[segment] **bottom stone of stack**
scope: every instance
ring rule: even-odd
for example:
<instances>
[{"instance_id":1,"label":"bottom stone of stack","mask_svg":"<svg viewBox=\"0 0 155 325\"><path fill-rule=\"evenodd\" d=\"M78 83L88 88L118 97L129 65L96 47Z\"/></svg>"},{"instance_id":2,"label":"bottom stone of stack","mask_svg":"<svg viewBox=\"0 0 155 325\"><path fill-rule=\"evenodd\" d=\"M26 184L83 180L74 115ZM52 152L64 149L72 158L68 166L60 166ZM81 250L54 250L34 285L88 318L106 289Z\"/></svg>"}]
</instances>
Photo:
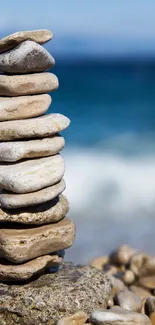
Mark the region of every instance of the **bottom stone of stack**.
<instances>
[{"instance_id":1,"label":"bottom stone of stack","mask_svg":"<svg viewBox=\"0 0 155 325\"><path fill-rule=\"evenodd\" d=\"M17 225L16 223L15 227L10 224L6 228L6 224L1 228L0 235L0 257L8 260L15 264L20 264L38 257L49 254L68 248L73 244L75 236L75 225L69 218L65 218L57 223L34 227L36 226Z\"/></svg>"},{"instance_id":2,"label":"bottom stone of stack","mask_svg":"<svg viewBox=\"0 0 155 325\"><path fill-rule=\"evenodd\" d=\"M32 278L32 276L41 274L47 269L52 267L56 267L62 264L63 260L63 258L55 254L56 255L47 255L39 257L23 264L18 265L14 265L10 263L9 263L5 260L0 260L0 281L22 281L27 280Z\"/></svg>"}]
</instances>

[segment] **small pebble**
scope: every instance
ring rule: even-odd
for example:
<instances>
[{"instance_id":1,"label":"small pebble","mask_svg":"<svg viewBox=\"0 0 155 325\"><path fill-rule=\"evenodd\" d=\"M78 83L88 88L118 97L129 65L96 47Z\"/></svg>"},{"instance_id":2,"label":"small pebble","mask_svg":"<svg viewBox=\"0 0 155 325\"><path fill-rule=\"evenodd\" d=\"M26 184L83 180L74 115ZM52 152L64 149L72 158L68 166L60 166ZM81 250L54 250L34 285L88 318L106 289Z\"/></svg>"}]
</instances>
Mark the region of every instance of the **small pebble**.
<instances>
[{"instance_id":1,"label":"small pebble","mask_svg":"<svg viewBox=\"0 0 155 325\"><path fill-rule=\"evenodd\" d=\"M128 290L125 289L117 293L114 298L115 303L121 307L127 310L133 311L136 312L141 312L141 311L143 304L141 299L132 292Z\"/></svg>"},{"instance_id":2,"label":"small pebble","mask_svg":"<svg viewBox=\"0 0 155 325\"><path fill-rule=\"evenodd\" d=\"M127 285L130 285L134 283L135 281L135 274L130 270L126 270L123 275L122 277L122 281Z\"/></svg>"},{"instance_id":3,"label":"small pebble","mask_svg":"<svg viewBox=\"0 0 155 325\"><path fill-rule=\"evenodd\" d=\"M93 259L89 262L89 266L95 267L96 268L100 270L103 270L104 269L104 265L108 263L109 261L109 257L107 256L100 256L102 257L97 257Z\"/></svg>"},{"instance_id":4,"label":"small pebble","mask_svg":"<svg viewBox=\"0 0 155 325\"><path fill-rule=\"evenodd\" d=\"M154 311L155 313L155 298L153 297L148 297L145 302L145 307L144 305L145 311L145 312L149 317Z\"/></svg>"}]
</instances>

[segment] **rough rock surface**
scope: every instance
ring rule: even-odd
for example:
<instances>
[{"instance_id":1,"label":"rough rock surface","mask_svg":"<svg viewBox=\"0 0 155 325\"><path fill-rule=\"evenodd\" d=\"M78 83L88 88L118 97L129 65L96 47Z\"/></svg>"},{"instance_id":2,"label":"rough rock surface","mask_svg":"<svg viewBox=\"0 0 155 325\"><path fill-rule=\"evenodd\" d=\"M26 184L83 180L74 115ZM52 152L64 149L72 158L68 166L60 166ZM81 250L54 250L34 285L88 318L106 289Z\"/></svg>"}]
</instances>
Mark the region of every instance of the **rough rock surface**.
<instances>
[{"instance_id":1,"label":"rough rock surface","mask_svg":"<svg viewBox=\"0 0 155 325\"><path fill-rule=\"evenodd\" d=\"M21 141L5 142L1 142L0 145L0 161L13 162L23 159L42 157L49 156L57 154L60 150L62 150L65 144L65 141L63 137L55 135L51 137L31 140Z\"/></svg>"},{"instance_id":2,"label":"rough rock surface","mask_svg":"<svg viewBox=\"0 0 155 325\"><path fill-rule=\"evenodd\" d=\"M1 190L0 195L0 203L3 208L10 209L14 209L31 206L38 205L45 202L50 201L62 193L65 189L65 183L63 179L59 182L49 187L44 188L36 192L30 193L21 194L17 194ZM11 213L8 210L8 214Z\"/></svg>"},{"instance_id":3,"label":"rough rock surface","mask_svg":"<svg viewBox=\"0 0 155 325\"><path fill-rule=\"evenodd\" d=\"M60 196L52 200L45 203L41 204L31 207L21 208L23 209L8 210L1 208L0 209L0 222L2 223L10 222L26 224L33 225L33 224L40 225L57 222L65 217L69 210L69 205L67 200L64 195L60 195Z\"/></svg>"},{"instance_id":4,"label":"rough rock surface","mask_svg":"<svg viewBox=\"0 0 155 325\"><path fill-rule=\"evenodd\" d=\"M52 185L60 181L63 176L65 167L64 166L64 160L59 154L57 155L44 158L35 159L17 163L13 165L9 164L5 166L0 165L0 188L17 193L25 193L34 192L44 188Z\"/></svg>"},{"instance_id":5,"label":"rough rock surface","mask_svg":"<svg viewBox=\"0 0 155 325\"><path fill-rule=\"evenodd\" d=\"M69 126L70 122L70 120L65 116L61 114L55 113L47 115L36 118L22 120L18 121L19 120L1 122L0 133L0 141L5 141L26 138L30 138L47 137L59 132L65 129Z\"/></svg>"},{"instance_id":6,"label":"rough rock surface","mask_svg":"<svg viewBox=\"0 0 155 325\"><path fill-rule=\"evenodd\" d=\"M0 257L4 258L16 264L25 262L38 257L49 254L54 253L57 251L62 250L68 248L73 244L75 237L75 225L69 218L65 218L57 223L45 225L38 227L21 227L21 226L14 228L11 225L10 228L1 228L0 235Z\"/></svg>"},{"instance_id":7,"label":"rough rock surface","mask_svg":"<svg viewBox=\"0 0 155 325\"><path fill-rule=\"evenodd\" d=\"M19 44L27 40L30 40L40 44L43 44L47 42L52 39L53 35L51 31L46 29L42 29L43 30L41 30L21 31L17 32L0 39L0 53L7 51L15 47Z\"/></svg>"},{"instance_id":8,"label":"rough rock surface","mask_svg":"<svg viewBox=\"0 0 155 325\"><path fill-rule=\"evenodd\" d=\"M47 94L40 94L42 95L21 96L14 98L4 97L0 97L0 121L15 120L23 119L27 118L36 117L41 115L45 113L48 109L51 103L51 96Z\"/></svg>"},{"instance_id":9,"label":"rough rock surface","mask_svg":"<svg viewBox=\"0 0 155 325\"><path fill-rule=\"evenodd\" d=\"M48 268L57 266L63 263L63 258L58 256L59 255L44 255L46 256L39 257L23 264L17 265L10 264L5 260L1 260L0 258L0 281L21 281L30 279L33 276L37 274L41 274L43 272Z\"/></svg>"},{"instance_id":10,"label":"rough rock surface","mask_svg":"<svg viewBox=\"0 0 155 325\"><path fill-rule=\"evenodd\" d=\"M106 308L108 299L111 292L111 283L108 277L103 274L104 273L88 266L84 267L68 265L64 265L61 271L54 274L47 274L42 276L38 279L28 284L24 285L12 286L4 284L0 284L0 325L17 325L15 324L23 325L53 325L60 317L71 315L81 309L89 315L94 309L101 308Z\"/></svg>"},{"instance_id":11,"label":"rough rock surface","mask_svg":"<svg viewBox=\"0 0 155 325\"><path fill-rule=\"evenodd\" d=\"M91 314L90 321L93 325L110 325L151 325L151 322L149 318L145 315L140 313L129 311L117 306L114 307L113 307L109 310L104 309L106 310L99 309L101 310L96 310Z\"/></svg>"},{"instance_id":12,"label":"rough rock surface","mask_svg":"<svg viewBox=\"0 0 155 325\"><path fill-rule=\"evenodd\" d=\"M0 70L6 73L19 74L25 73L40 72L44 71L51 68L55 65L55 61L54 59L48 51L40 45L35 42L27 40L28 41L23 42L13 49L7 52L0 55Z\"/></svg>"},{"instance_id":13,"label":"rough rock surface","mask_svg":"<svg viewBox=\"0 0 155 325\"><path fill-rule=\"evenodd\" d=\"M47 72L43 72L41 73L37 73L31 74L7 76L8 75L0 75L0 96L17 96L39 94L47 93L57 89L59 85L58 79L54 74Z\"/></svg>"}]
</instances>

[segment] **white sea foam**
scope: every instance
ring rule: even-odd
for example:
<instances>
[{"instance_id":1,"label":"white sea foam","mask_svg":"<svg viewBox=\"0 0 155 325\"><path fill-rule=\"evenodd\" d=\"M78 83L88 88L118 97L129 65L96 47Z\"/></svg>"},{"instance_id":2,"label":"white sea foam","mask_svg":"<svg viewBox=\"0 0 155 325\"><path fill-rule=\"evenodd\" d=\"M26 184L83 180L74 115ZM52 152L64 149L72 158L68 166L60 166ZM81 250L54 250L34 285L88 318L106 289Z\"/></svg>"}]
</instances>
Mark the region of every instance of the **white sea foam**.
<instances>
[{"instance_id":1,"label":"white sea foam","mask_svg":"<svg viewBox=\"0 0 155 325\"><path fill-rule=\"evenodd\" d=\"M130 157L122 156L118 154L106 153L93 149L74 149L70 148L64 152L66 163L66 170L65 177L67 185L67 189L66 192L70 202L72 212L79 216L85 213L85 217L94 217L97 215L102 214L102 218L109 216L122 218L136 216L143 214L149 215L155 213L155 154L134 156Z\"/></svg>"}]
</instances>

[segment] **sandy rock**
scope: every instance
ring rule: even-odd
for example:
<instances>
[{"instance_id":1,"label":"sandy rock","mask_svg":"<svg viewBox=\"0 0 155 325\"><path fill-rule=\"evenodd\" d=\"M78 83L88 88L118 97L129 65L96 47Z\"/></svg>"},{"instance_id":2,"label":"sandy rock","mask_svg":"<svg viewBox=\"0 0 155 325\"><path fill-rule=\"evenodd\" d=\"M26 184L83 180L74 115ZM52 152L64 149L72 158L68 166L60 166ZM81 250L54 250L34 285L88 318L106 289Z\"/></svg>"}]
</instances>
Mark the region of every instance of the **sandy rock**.
<instances>
[{"instance_id":1,"label":"sandy rock","mask_svg":"<svg viewBox=\"0 0 155 325\"><path fill-rule=\"evenodd\" d=\"M51 68L55 65L55 61L54 59L48 51L40 45L35 42L27 40L23 42L13 49L0 55L0 70L6 73L18 74L36 72L41 72L47 70Z\"/></svg>"},{"instance_id":2,"label":"sandy rock","mask_svg":"<svg viewBox=\"0 0 155 325\"><path fill-rule=\"evenodd\" d=\"M96 257L89 262L89 265L96 268L100 270L103 270L104 269L104 265L108 263L109 259L109 257L107 256L102 256L100 257Z\"/></svg>"},{"instance_id":3,"label":"sandy rock","mask_svg":"<svg viewBox=\"0 0 155 325\"><path fill-rule=\"evenodd\" d=\"M140 278L138 282L139 285L147 289L152 290L150 289L155 289L155 275L151 275L153 276L145 276Z\"/></svg>"},{"instance_id":4,"label":"sandy rock","mask_svg":"<svg viewBox=\"0 0 155 325\"><path fill-rule=\"evenodd\" d=\"M151 316L152 313L155 312L155 297L148 297L145 302L145 307L144 305L145 311L145 313L149 316Z\"/></svg>"},{"instance_id":5,"label":"sandy rock","mask_svg":"<svg viewBox=\"0 0 155 325\"><path fill-rule=\"evenodd\" d=\"M27 40L30 40L40 44L43 44L47 42L52 39L53 35L52 32L46 29L41 29L43 30L39 30L23 31L17 32L0 39L0 53L7 51L15 47L21 43Z\"/></svg>"},{"instance_id":6,"label":"sandy rock","mask_svg":"<svg viewBox=\"0 0 155 325\"><path fill-rule=\"evenodd\" d=\"M52 185L60 181L64 173L64 162L63 158L59 155L44 158L29 160L11 165L9 164L5 166L1 165L0 168L0 188L17 193L28 193L37 191L44 188Z\"/></svg>"},{"instance_id":7,"label":"sandy rock","mask_svg":"<svg viewBox=\"0 0 155 325\"><path fill-rule=\"evenodd\" d=\"M142 307L143 305L142 300L132 292L128 290L125 289L117 293L116 294L114 298L115 303L121 307L127 310L128 310L136 312L141 312Z\"/></svg>"},{"instance_id":8,"label":"sandy rock","mask_svg":"<svg viewBox=\"0 0 155 325\"><path fill-rule=\"evenodd\" d=\"M115 266L110 264L106 264L104 267L104 270L105 274L109 275L113 275L117 274L118 270L119 269Z\"/></svg>"},{"instance_id":9,"label":"sandy rock","mask_svg":"<svg viewBox=\"0 0 155 325\"><path fill-rule=\"evenodd\" d=\"M0 284L0 325L7 325L15 324L24 325L33 324L37 325L50 324L55 324L56 321L64 316L68 316L82 310L89 315L92 310L100 307L106 308L108 299L111 291L111 283L108 277L107 277L100 271L94 268L86 266L86 267L73 266L69 265L64 266L56 274L47 274L42 276L37 280L25 285L12 285Z\"/></svg>"},{"instance_id":10,"label":"sandy rock","mask_svg":"<svg viewBox=\"0 0 155 325\"><path fill-rule=\"evenodd\" d=\"M153 312L150 316L150 318L152 325L155 325L155 312Z\"/></svg>"},{"instance_id":11,"label":"sandy rock","mask_svg":"<svg viewBox=\"0 0 155 325\"><path fill-rule=\"evenodd\" d=\"M17 120L13 121L9 121L1 122L0 133L0 141L5 141L19 139L34 138L38 138L47 137L55 134L65 129L69 126L70 122L68 118L61 114L56 113L52 113L54 114L51 114L40 117L30 119L20 120L20 124Z\"/></svg>"},{"instance_id":12,"label":"sandy rock","mask_svg":"<svg viewBox=\"0 0 155 325\"><path fill-rule=\"evenodd\" d=\"M70 219L66 218L57 223L53 224L46 225L38 227L26 227L25 229L20 226L16 230L12 227L8 228L9 229L2 228L0 234L0 257L4 258L16 264L25 262L40 256L49 254L61 250L65 249L69 247L73 244L75 236L75 227L73 222Z\"/></svg>"},{"instance_id":13,"label":"sandy rock","mask_svg":"<svg viewBox=\"0 0 155 325\"><path fill-rule=\"evenodd\" d=\"M0 281L21 281L30 279L33 275L40 274L44 272L47 268L56 266L62 264L63 260L63 258L62 258L57 255L44 255L46 256L39 257L23 264L18 265L14 265L10 264L3 260L0 260Z\"/></svg>"},{"instance_id":14,"label":"sandy rock","mask_svg":"<svg viewBox=\"0 0 155 325\"><path fill-rule=\"evenodd\" d=\"M138 286L132 285L130 288L130 290L143 300L148 297L150 296L150 292L147 290Z\"/></svg>"},{"instance_id":15,"label":"sandy rock","mask_svg":"<svg viewBox=\"0 0 155 325\"><path fill-rule=\"evenodd\" d=\"M125 290L126 288L123 282L119 279L118 279L111 275L110 278L112 282L112 288L113 286L112 291L112 296L113 296L117 293L122 290Z\"/></svg>"},{"instance_id":16,"label":"sandy rock","mask_svg":"<svg viewBox=\"0 0 155 325\"><path fill-rule=\"evenodd\" d=\"M48 201L50 201L62 193L65 189L65 184L64 180L61 180L61 181L49 187L44 188L36 192L30 193L21 194L17 194L5 191L1 191L0 196L0 203L2 207L2 208L11 209L15 209L25 207L32 206L44 203ZM9 210L7 214L11 213Z\"/></svg>"},{"instance_id":17,"label":"sandy rock","mask_svg":"<svg viewBox=\"0 0 155 325\"><path fill-rule=\"evenodd\" d=\"M58 79L54 74L47 72L42 72L44 73L39 73L20 75L6 76L8 75L0 75L0 96L12 96L33 95L47 93L57 89L59 85Z\"/></svg>"},{"instance_id":18,"label":"sandy rock","mask_svg":"<svg viewBox=\"0 0 155 325\"><path fill-rule=\"evenodd\" d=\"M116 252L113 253L111 257L113 262L117 265L127 265L129 263L130 259L133 255L134 253L135 255L136 250L127 245L121 245Z\"/></svg>"},{"instance_id":19,"label":"sandy rock","mask_svg":"<svg viewBox=\"0 0 155 325\"><path fill-rule=\"evenodd\" d=\"M56 135L51 137L31 140L21 141L5 142L1 142L0 145L0 161L13 162L23 159L25 159L49 156L57 154L60 150L62 150L65 144L65 141L63 137Z\"/></svg>"},{"instance_id":20,"label":"sandy rock","mask_svg":"<svg viewBox=\"0 0 155 325\"><path fill-rule=\"evenodd\" d=\"M40 95L22 96L15 98L4 97L0 97L0 121L15 120L23 119L27 118L36 117L41 115L45 113L48 109L50 105L52 100L49 94L42 94Z\"/></svg>"},{"instance_id":21,"label":"sandy rock","mask_svg":"<svg viewBox=\"0 0 155 325\"><path fill-rule=\"evenodd\" d=\"M91 314L90 321L93 325L110 325L108 324L113 325L111 324L118 325L151 325L151 321L150 320L147 316L136 312L128 311L120 307L116 306L108 310L104 309L96 310Z\"/></svg>"},{"instance_id":22,"label":"sandy rock","mask_svg":"<svg viewBox=\"0 0 155 325\"><path fill-rule=\"evenodd\" d=\"M79 311L74 314L70 316L66 317L62 317L57 323L57 325L83 325L86 321L88 319L88 315L84 312L83 311Z\"/></svg>"},{"instance_id":23,"label":"sandy rock","mask_svg":"<svg viewBox=\"0 0 155 325\"><path fill-rule=\"evenodd\" d=\"M64 218L67 213L68 213L69 209L69 205L67 199L62 194L54 199L45 203L40 204L35 206L22 208L19 209L9 210L2 208L0 208L0 222L11 222L31 225L35 224L36 225L42 225L52 223L54 223Z\"/></svg>"},{"instance_id":24,"label":"sandy rock","mask_svg":"<svg viewBox=\"0 0 155 325\"><path fill-rule=\"evenodd\" d=\"M132 271L133 271L135 275L139 277L144 276L154 275L155 273L155 257L152 257L147 255L143 253L138 253L134 255L133 255L130 262L130 267Z\"/></svg>"}]
</instances>

